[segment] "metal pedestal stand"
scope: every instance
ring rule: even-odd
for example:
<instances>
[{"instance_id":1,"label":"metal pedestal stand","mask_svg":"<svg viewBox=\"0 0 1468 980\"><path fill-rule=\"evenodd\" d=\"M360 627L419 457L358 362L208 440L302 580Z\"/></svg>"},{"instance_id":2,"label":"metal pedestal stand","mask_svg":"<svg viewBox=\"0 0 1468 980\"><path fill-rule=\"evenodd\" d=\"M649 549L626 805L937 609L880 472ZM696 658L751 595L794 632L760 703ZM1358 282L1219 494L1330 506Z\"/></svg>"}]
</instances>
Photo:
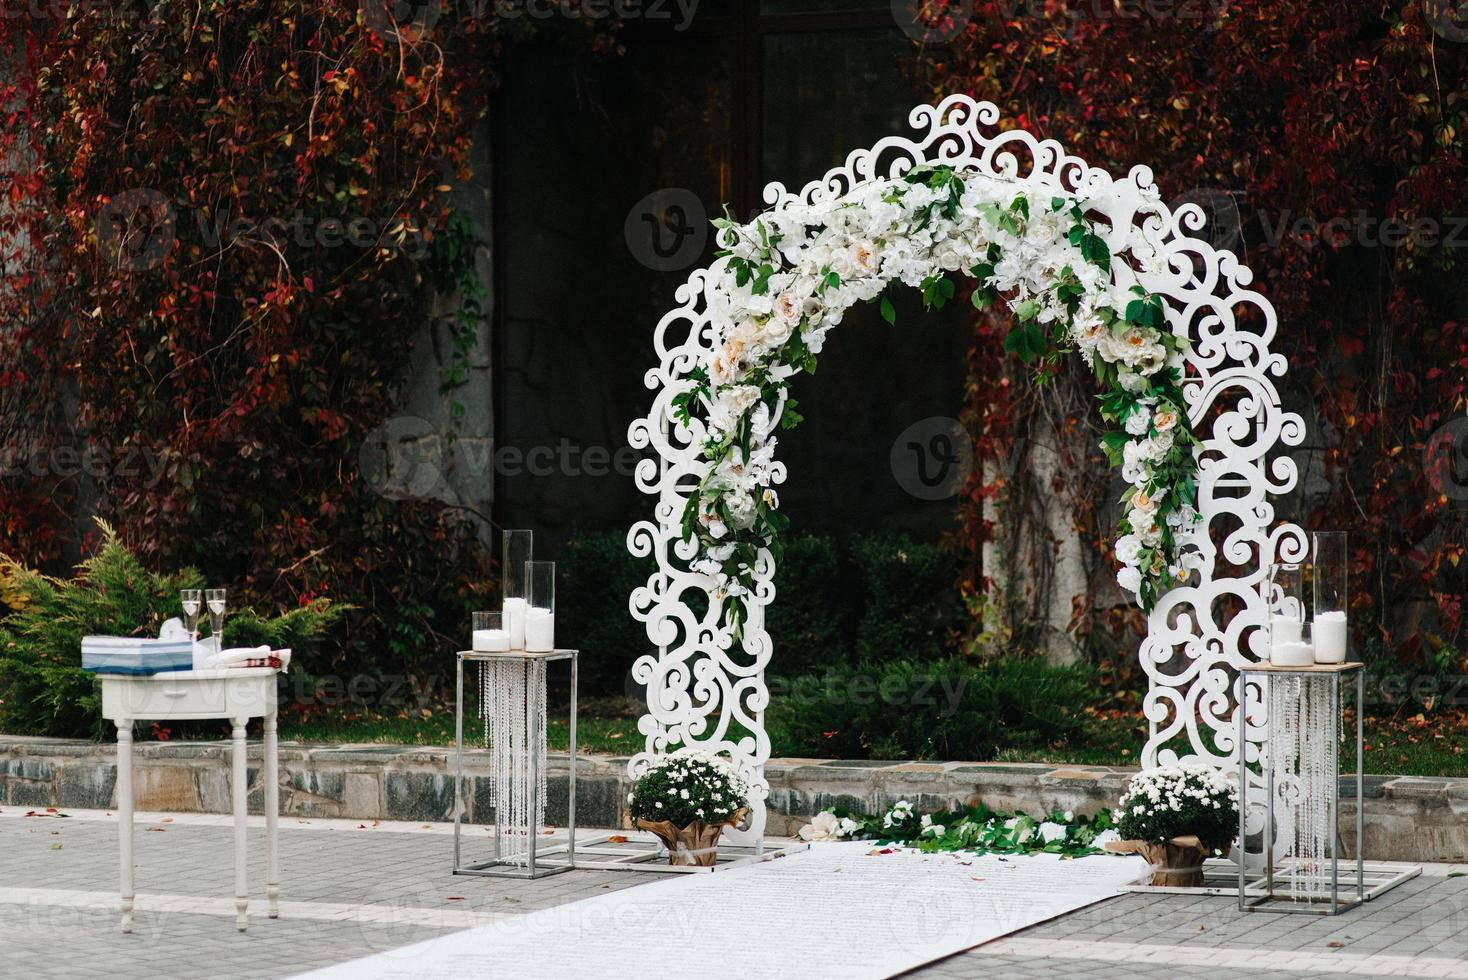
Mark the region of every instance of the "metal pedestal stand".
<instances>
[{"instance_id":1,"label":"metal pedestal stand","mask_svg":"<svg viewBox=\"0 0 1468 980\"><path fill-rule=\"evenodd\" d=\"M1364 673L1363 664L1320 664L1295 668L1259 663L1240 669L1238 714L1239 720L1240 852L1244 849L1248 777L1245 750L1248 745L1249 695L1251 677L1268 706L1271 685L1290 680L1302 680L1300 697L1307 697L1307 682L1325 677L1329 682L1328 728L1324 731L1300 733L1299 738L1327 738L1340 745L1341 735L1343 677L1355 674L1356 704L1355 745L1355 857L1343 880L1339 827L1341 778L1336 770L1321 775L1330 782L1326 795L1327 856L1323 862L1328 871L1329 895L1328 901L1300 888L1302 881L1323 887L1325 872L1294 856L1275 866L1276 793L1274 761L1270 757L1280 743L1277 728L1284 720L1269 717L1264 766L1265 790L1265 823L1263 835L1264 876L1252 882L1246 881L1245 860L1238 868L1238 897L1240 910L1333 915L1355 908L1367 900L1367 874L1362 855L1363 818L1363 735ZM1321 788L1305 786L1300 792L1301 799L1318 792ZM1301 770L1298 779L1306 783L1306 774Z\"/></svg>"},{"instance_id":2,"label":"metal pedestal stand","mask_svg":"<svg viewBox=\"0 0 1468 980\"><path fill-rule=\"evenodd\" d=\"M556 650L544 653L520 651L498 652L462 651L457 657L455 745L454 814L454 874L525 879L536 879L571 870L575 865L576 829L577 729L577 686L578 650ZM461 825L464 813L463 782L464 662L521 664L529 678L532 665L542 662L570 661L569 741L568 838L565 843L538 848L538 827L528 828L527 859L524 865L501 858L501 848L504 832L502 812L503 798L497 795L495 803L494 858L488 861L467 865L463 864L461 853ZM530 758L528 764L532 773L540 767L539 748L545 719L532 710L528 699L525 707ZM541 811L542 800L531 799L528 812L533 815Z\"/></svg>"}]
</instances>

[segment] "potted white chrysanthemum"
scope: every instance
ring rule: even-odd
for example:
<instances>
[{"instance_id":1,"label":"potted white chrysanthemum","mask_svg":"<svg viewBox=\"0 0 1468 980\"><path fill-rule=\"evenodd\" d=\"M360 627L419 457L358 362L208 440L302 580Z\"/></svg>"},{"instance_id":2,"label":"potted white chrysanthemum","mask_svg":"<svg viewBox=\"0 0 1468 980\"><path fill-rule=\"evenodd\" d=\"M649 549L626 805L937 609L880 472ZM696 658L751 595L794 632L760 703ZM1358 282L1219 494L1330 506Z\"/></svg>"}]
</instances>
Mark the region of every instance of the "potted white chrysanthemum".
<instances>
[{"instance_id":1,"label":"potted white chrysanthemum","mask_svg":"<svg viewBox=\"0 0 1468 980\"><path fill-rule=\"evenodd\" d=\"M1152 864L1152 885L1194 887L1203 885L1203 863L1209 855L1222 854L1238 836L1238 788L1219 770L1196 766L1178 766L1149 770L1132 777L1115 810L1116 828L1121 840L1106 845L1107 851L1142 854Z\"/></svg>"},{"instance_id":2,"label":"potted white chrysanthemum","mask_svg":"<svg viewBox=\"0 0 1468 980\"><path fill-rule=\"evenodd\" d=\"M722 758L700 752L685 750L659 759L639 776L629 797L630 814L638 828L653 833L661 839L669 852L669 863L673 865L710 866L715 863L718 842L724 827L739 824L747 813L749 786Z\"/></svg>"}]
</instances>

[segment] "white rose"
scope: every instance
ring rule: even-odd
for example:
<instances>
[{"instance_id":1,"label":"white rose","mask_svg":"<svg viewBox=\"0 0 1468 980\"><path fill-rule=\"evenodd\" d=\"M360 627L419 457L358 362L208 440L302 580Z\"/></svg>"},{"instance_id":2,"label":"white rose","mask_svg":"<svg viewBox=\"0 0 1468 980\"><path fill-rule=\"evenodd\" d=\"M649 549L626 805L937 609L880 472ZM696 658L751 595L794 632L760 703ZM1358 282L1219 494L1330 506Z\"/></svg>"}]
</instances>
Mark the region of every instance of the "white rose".
<instances>
[{"instance_id":1,"label":"white rose","mask_svg":"<svg viewBox=\"0 0 1468 980\"><path fill-rule=\"evenodd\" d=\"M1124 565L1134 565L1138 562L1141 543L1139 537L1135 533L1125 535L1117 539L1115 546L1115 553L1118 561Z\"/></svg>"},{"instance_id":2,"label":"white rose","mask_svg":"<svg viewBox=\"0 0 1468 980\"><path fill-rule=\"evenodd\" d=\"M1147 433L1152 423L1150 413L1145 409L1139 409L1132 412L1128 417L1125 424L1125 430L1129 435L1141 436Z\"/></svg>"},{"instance_id":3,"label":"white rose","mask_svg":"<svg viewBox=\"0 0 1468 980\"><path fill-rule=\"evenodd\" d=\"M859 276L875 276L880 266L880 255L873 243L863 240L854 241L848 248L846 255L851 267Z\"/></svg>"},{"instance_id":4,"label":"white rose","mask_svg":"<svg viewBox=\"0 0 1468 980\"><path fill-rule=\"evenodd\" d=\"M1119 570L1116 580L1123 590L1134 594L1140 591L1142 579L1140 571L1137 567L1127 566Z\"/></svg>"},{"instance_id":5,"label":"white rose","mask_svg":"<svg viewBox=\"0 0 1468 980\"><path fill-rule=\"evenodd\" d=\"M1144 444L1144 456L1153 461L1158 461L1165 457L1174 444L1175 438L1173 430L1167 430L1147 439Z\"/></svg>"},{"instance_id":6,"label":"white rose","mask_svg":"<svg viewBox=\"0 0 1468 980\"><path fill-rule=\"evenodd\" d=\"M1155 548L1161 544L1162 536L1161 528L1156 523L1149 523L1142 525L1136 522L1141 519L1151 520L1145 515L1141 515L1134 511L1129 519L1133 524L1134 529L1146 547Z\"/></svg>"},{"instance_id":7,"label":"white rose","mask_svg":"<svg viewBox=\"0 0 1468 980\"><path fill-rule=\"evenodd\" d=\"M1192 526L1197 514L1196 510L1190 505L1184 504L1167 515L1166 522L1170 527L1177 528Z\"/></svg>"}]
</instances>

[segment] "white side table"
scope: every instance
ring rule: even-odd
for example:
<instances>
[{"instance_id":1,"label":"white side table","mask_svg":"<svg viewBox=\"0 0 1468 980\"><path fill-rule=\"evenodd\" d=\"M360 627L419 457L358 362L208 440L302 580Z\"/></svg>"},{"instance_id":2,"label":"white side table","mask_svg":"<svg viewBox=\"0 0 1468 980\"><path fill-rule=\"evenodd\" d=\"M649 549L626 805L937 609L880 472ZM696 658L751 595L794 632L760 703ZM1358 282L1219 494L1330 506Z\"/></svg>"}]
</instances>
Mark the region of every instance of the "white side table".
<instances>
[{"instance_id":1,"label":"white side table","mask_svg":"<svg viewBox=\"0 0 1468 980\"><path fill-rule=\"evenodd\" d=\"M277 918L279 901L277 832L278 826L277 669L269 667L166 672L150 676L101 674L103 717L116 724L118 743L117 785L120 813L120 880L122 932L131 933L134 907L132 729L135 720L165 721L227 719L232 723L232 796L235 831L235 890L238 930L246 930L248 901L246 827L247 801L246 726L249 718L262 717L264 722L264 807L266 827L267 900L269 918Z\"/></svg>"}]
</instances>

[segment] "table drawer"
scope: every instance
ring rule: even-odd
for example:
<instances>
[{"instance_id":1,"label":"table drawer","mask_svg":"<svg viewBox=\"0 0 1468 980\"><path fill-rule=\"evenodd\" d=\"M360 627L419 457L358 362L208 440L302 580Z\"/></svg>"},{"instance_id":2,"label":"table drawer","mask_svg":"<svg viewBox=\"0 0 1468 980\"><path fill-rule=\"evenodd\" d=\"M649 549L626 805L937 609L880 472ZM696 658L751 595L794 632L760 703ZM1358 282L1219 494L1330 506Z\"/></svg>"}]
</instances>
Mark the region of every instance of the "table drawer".
<instances>
[{"instance_id":1,"label":"table drawer","mask_svg":"<svg viewBox=\"0 0 1468 980\"><path fill-rule=\"evenodd\" d=\"M106 677L103 683L103 717L152 720L225 718L242 716L260 717L273 711L276 703L276 679L274 675L248 678L172 678L163 674L147 678Z\"/></svg>"}]
</instances>

